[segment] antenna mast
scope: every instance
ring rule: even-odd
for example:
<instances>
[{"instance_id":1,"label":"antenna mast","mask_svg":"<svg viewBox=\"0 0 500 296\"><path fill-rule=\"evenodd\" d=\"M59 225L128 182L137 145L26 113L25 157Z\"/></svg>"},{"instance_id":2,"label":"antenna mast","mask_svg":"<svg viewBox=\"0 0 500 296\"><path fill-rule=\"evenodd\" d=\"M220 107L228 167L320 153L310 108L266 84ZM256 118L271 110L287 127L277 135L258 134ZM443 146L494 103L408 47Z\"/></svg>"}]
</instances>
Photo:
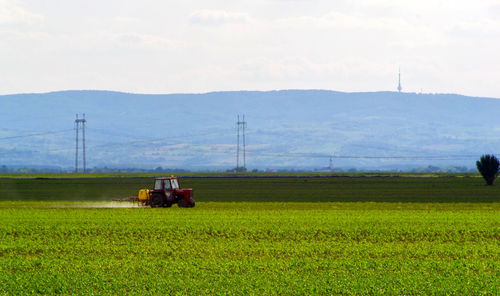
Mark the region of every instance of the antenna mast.
<instances>
[{"instance_id":1,"label":"antenna mast","mask_svg":"<svg viewBox=\"0 0 500 296\"><path fill-rule=\"evenodd\" d=\"M400 91L400 94L402 90L401 81L401 72L399 67L398 80L398 85L397 89L399 93Z\"/></svg>"}]
</instances>

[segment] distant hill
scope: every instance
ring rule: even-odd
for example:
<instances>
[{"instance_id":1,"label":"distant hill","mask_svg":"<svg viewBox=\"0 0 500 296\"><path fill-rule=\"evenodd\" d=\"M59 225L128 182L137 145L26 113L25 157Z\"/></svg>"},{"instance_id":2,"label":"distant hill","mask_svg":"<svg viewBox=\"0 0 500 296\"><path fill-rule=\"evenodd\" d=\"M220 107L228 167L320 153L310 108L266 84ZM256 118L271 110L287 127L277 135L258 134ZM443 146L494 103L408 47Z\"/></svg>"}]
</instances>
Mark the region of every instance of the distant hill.
<instances>
[{"instance_id":1,"label":"distant hill","mask_svg":"<svg viewBox=\"0 0 500 296\"><path fill-rule=\"evenodd\" d=\"M473 167L475 159L484 153L500 152L500 99L469 97L451 94L422 94L389 92L349 93L321 90L283 90L261 92L256 91L215 92L203 94L177 94L155 95L133 94L105 91L66 91L38 94L0 95L0 165L45 165L71 167L74 163L74 121L76 113L86 113L87 127L86 133L88 166L126 167L131 166L148 168L158 166L183 168L229 168L235 166L236 114L245 114L247 122L247 163L249 168L298 167L328 167L329 155L334 155L334 167L390 168L435 165L441 166L458 165Z\"/></svg>"}]
</instances>

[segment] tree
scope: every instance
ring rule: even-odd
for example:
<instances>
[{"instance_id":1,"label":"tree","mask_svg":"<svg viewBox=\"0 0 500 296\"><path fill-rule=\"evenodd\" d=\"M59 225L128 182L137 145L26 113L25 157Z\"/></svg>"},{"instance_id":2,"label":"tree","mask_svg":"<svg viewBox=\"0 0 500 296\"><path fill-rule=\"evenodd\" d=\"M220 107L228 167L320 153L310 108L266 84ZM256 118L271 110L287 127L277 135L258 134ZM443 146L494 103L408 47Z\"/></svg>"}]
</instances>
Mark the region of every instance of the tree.
<instances>
[{"instance_id":1,"label":"tree","mask_svg":"<svg viewBox=\"0 0 500 296\"><path fill-rule=\"evenodd\" d=\"M494 180L498 176L499 172L500 164L498 158L493 155L486 154L481 156L480 160L476 162L476 165L478 170L486 181L487 185L493 185Z\"/></svg>"}]
</instances>

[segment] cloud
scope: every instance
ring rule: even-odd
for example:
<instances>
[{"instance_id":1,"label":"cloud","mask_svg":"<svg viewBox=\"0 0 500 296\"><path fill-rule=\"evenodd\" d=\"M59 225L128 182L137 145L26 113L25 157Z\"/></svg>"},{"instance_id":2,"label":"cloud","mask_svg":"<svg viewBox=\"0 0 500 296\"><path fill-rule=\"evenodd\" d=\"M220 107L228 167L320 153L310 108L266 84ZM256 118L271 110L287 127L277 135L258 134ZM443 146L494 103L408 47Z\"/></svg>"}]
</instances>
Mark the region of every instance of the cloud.
<instances>
[{"instance_id":1,"label":"cloud","mask_svg":"<svg viewBox=\"0 0 500 296\"><path fill-rule=\"evenodd\" d=\"M487 40L494 41L500 32L500 20L488 19L484 19L479 21L467 21L457 22L447 27L446 32L452 36L462 38L469 42L472 40Z\"/></svg>"},{"instance_id":2,"label":"cloud","mask_svg":"<svg viewBox=\"0 0 500 296\"><path fill-rule=\"evenodd\" d=\"M122 45L129 47L141 48L154 49L175 49L181 46L182 44L181 42L169 39L161 36L155 35L146 34L130 33L124 34L119 34L115 36L115 40L116 40Z\"/></svg>"},{"instance_id":3,"label":"cloud","mask_svg":"<svg viewBox=\"0 0 500 296\"><path fill-rule=\"evenodd\" d=\"M29 11L22 7L16 4L16 2L7 0L0 0L0 24L32 24L40 22L43 20L43 16Z\"/></svg>"},{"instance_id":4,"label":"cloud","mask_svg":"<svg viewBox=\"0 0 500 296\"><path fill-rule=\"evenodd\" d=\"M279 19L275 22L279 24L290 26L310 26L330 28L349 29L359 29L372 30L376 29L380 30L397 31L407 32L416 30L418 28L399 18L379 17L362 17L333 11L325 15L319 16L302 16L289 18Z\"/></svg>"},{"instance_id":5,"label":"cloud","mask_svg":"<svg viewBox=\"0 0 500 296\"><path fill-rule=\"evenodd\" d=\"M229 12L221 10L200 10L193 13L190 17L190 22L195 24L210 25L220 25L228 23L247 23L251 21L251 17L247 14L234 12Z\"/></svg>"},{"instance_id":6,"label":"cloud","mask_svg":"<svg viewBox=\"0 0 500 296\"><path fill-rule=\"evenodd\" d=\"M493 4L495 5L491 5L488 9L489 14L491 18L496 19L500 19L500 4Z\"/></svg>"},{"instance_id":7,"label":"cloud","mask_svg":"<svg viewBox=\"0 0 500 296\"><path fill-rule=\"evenodd\" d=\"M323 80L333 77L338 77L345 76L352 72L362 72L369 75L378 75L382 72L389 72L394 69L388 69L384 61L374 61L368 58L364 58L352 56L336 60L336 59L326 62L318 62L302 56L288 56L277 59L259 58L246 60L239 64L230 75L236 75L243 76L247 79L265 80L270 79L276 81L286 81Z\"/></svg>"},{"instance_id":8,"label":"cloud","mask_svg":"<svg viewBox=\"0 0 500 296\"><path fill-rule=\"evenodd\" d=\"M140 23L141 20L137 18L133 17L119 16L112 18L112 20L114 23L121 24L135 24Z\"/></svg>"}]
</instances>

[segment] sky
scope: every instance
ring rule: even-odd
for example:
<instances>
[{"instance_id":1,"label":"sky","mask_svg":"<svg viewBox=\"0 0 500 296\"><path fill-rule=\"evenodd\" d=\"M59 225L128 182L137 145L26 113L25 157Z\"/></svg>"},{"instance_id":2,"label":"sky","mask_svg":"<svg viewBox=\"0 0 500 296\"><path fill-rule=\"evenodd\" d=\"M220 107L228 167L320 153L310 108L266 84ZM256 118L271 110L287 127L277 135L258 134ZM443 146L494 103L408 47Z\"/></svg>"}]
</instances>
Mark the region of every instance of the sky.
<instances>
[{"instance_id":1,"label":"sky","mask_svg":"<svg viewBox=\"0 0 500 296\"><path fill-rule=\"evenodd\" d=\"M39 92L75 89L95 89L142 93L194 93L231 90L320 89L354 92L361 91L396 91L398 70L401 67L403 92L452 93L500 98L500 0L455 1L423 0L358 0L213 0L157 0L0 0L0 94Z\"/></svg>"}]
</instances>

